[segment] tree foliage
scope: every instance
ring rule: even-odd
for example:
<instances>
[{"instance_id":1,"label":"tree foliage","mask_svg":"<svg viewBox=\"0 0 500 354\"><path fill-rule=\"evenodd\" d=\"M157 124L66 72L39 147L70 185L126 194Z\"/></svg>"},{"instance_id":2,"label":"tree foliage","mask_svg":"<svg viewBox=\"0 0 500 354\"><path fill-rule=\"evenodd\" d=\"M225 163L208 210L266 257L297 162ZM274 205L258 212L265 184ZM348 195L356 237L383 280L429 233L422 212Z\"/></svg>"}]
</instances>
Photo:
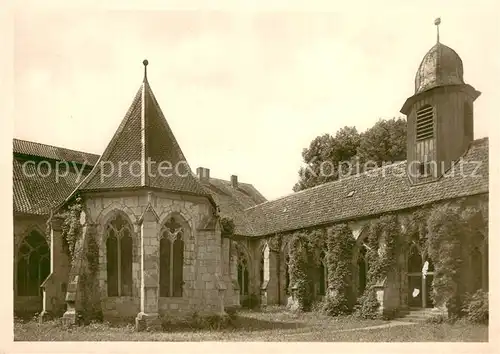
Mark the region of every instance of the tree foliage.
<instances>
[{"instance_id":1,"label":"tree foliage","mask_svg":"<svg viewBox=\"0 0 500 354\"><path fill-rule=\"evenodd\" d=\"M361 162L374 161L379 167L384 163L406 160L407 128L406 120L402 118L393 118L391 119L377 121L374 126L363 133L360 140L360 144L357 150L357 155Z\"/></svg>"},{"instance_id":2,"label":"tree foliage","mask_svg":"<svg viewBox=\"0 0 500 354\"><path fill-rule=\"evenodd\" d=\"M294 187L294 191L303 190L321 184L336 180L339 174L338 168L341 162L345 161L349 161L356 156L357 149L360 143L360 135L355 127L348 127L346 126L338 131L334 137L329 134L325 134L317 137L310 143L309 148L305 148L302 153L303 160L306 166L300 168L299 173L300 179Z\"/></svg>"},{"instance_id":3,"label":"tree foliage","mask_svg":"<svg viewBox=\"0 0 500 354\"><path fill-rule=\"evenodd\" d=\"M376 165L380 167L383 163L404 160L406 156L406 120L402 118L393 118L385 120L381 119L372 127L361 134L356 128L347 126L342 128L334 135L326 134L319 136L312 140L308 148L303 149L302 156L305 165L299 169L299 180L292 189L298 191L336 180L341 176L363 172L365 162L371 161L370 167Z\"/></svg>"}]
</instances>

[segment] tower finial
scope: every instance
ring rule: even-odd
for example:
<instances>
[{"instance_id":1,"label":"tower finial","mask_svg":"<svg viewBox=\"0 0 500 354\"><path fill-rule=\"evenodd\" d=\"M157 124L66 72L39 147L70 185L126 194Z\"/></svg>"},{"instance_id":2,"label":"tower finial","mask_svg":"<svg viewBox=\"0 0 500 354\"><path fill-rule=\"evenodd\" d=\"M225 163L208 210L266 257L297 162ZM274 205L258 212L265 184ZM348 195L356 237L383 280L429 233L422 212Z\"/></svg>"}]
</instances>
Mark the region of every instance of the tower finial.
<instances>
[{"instance_id":1,"label":"tower finial","mask_svg":"<svg viewBox=\"0 0 500 354\"><path fill-rule=\"evenodd\" d=\"M437 40L438 44L440 42L439 33L439 26L441 22L441 21L440 17L439 17L435 19L434 24L436 25L437 31Z\"/></svg>"},{"instance_id":2,"label":"tower finial","mask_svg":"<svg viewBox=\"0 0 500 354\"><path fill-rule=\"evenodd\" d=\"M147 69L148 61L146 58L144 61L143 59L144 71L144 82L148 81L147 80Z\"/></svg>"}]
</instances>

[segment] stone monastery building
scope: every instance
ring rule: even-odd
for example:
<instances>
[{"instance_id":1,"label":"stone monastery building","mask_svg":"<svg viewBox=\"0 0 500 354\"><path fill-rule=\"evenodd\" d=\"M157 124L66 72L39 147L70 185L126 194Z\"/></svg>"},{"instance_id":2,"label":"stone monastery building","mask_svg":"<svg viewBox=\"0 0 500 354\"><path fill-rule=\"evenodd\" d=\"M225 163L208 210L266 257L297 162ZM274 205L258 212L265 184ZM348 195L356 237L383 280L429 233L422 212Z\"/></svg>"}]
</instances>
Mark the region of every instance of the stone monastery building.
<instances>
[{"instance_id":1,"label":"stone monastery building","mask_svg":"<svg viewBox=\"0 0 500 354\"><path fill-rule=\"evenodd\" d=\"M366 258L368 224L382 215L392 213L399 218L429 206L459 201L488 210L488 138L473 140L474 102L481 93L464 81L462 61L456 52L438 41L425 55L415 75L415 93L404 102L401 112L407 116L407 160L366 173L352 176L269 201L250 184L240 182L236 175L227 180L212 178L209 169L201 167L192 172L162 112L145 75L128 111L101 156L17 139L13 141L14 277L14 308L16 313L40 313L63 317L70 323L77 321L79 312L94 311L107 319L136 319L137 326L154 325L160 316L199 313L222 313L231 307L273 304L293 304L296 299L296 285L290 273L290 240L295 233L326 229L340 223L347 224L352 233L353 249L351 284L354 297L360 297L366 289L369 264ZM399 249L396 263L389 275L374 285L381 311L399 313L412 308L433 307L432 292L434 269L430 258L417 241L405 249ZM470 270L462 284L471 292L488 288L487 226L477 231L483 237L464 260ZM321 298L330 292L325 256L328 249L317 249L321 261L314 267L313 298ZM148 172L148 161L171 163L176 172L161 176L156 170ZM56 176L55 165L69 161L69 174ZM277 244L269 242L278 235L281 241ZM77 180L80 170L85 178ZM450 170L463 172L450 175Z\"/></svg>"}]
</instances>

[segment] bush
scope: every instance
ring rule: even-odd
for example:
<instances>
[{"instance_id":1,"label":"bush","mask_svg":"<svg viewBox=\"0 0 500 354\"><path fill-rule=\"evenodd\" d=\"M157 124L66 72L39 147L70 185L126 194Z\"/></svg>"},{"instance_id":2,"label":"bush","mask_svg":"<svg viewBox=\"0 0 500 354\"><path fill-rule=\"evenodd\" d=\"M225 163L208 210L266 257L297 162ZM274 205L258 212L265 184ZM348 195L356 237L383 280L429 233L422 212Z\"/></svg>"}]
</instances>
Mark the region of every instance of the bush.
<instances>
[{"instance_id":1,"label":"bush","mask_svg":"<svg viewBox=\"0 0 500 354\"><path fill-rule=\"evenodd\" d=\"M359 318L366 319L376 319L380 317L378 310L380 305L376 297L375 290L369 289L358 299L358 303L355 307L355 316Z\"/></svg>"},{"instance_id":2,"label":"bush","mask_svg":"<svg viewBox=\"0 0 500 354\"><path fill-rule=\"evenodd\" d=\"M334 316L345 315L351 313L351 310L348 301L346 297L341 295L334 296L327 296L323 303L323 312L330 316Z\"/></svg>"},{"instance_id":3,"label":"bush","mask_svg":"<svg viewBox=\"0 0 500 354\"><path fill-rule=\"evenodd\" d=\"M425 321L425 323L432 324L440 324L447 323L451 322L447 316L442 314L440 314L427 318Z\"/></svg>"},{"instance_id":4,"label":"bush","mask_svg":"<svg viewBox=\"0 0 500 354\"><path fill-rule=\"evenodd\" d=\"M487 324L489 320L489 308L488 293L480 289L471 296L467 296L462 310L465 315L467 320L473 323Z\"/></svg>"}]
</instances>

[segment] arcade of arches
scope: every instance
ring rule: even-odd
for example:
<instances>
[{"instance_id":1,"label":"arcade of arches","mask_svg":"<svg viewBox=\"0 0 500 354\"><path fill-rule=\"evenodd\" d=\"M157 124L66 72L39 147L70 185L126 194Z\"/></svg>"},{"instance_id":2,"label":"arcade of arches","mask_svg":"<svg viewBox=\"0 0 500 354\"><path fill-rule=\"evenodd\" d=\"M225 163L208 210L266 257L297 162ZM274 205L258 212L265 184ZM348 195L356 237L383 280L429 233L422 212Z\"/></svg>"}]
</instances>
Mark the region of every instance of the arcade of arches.
<instances>
[{"instance_id":1,"label":"arcade of arches","mask_svg":"<svg viewBox=\"0 0 500 354\"><path fill-rule=\"evenodd\" d=\"M141 293L148 290L141 280L144 274L152 277L153 285L157 283L158 295L151 300L151 306L158 306L158 313L181 311L193 308L193 298L206 298L199 288L204 286L210 289L214 308L220 305L220 289L224 289L224 308L249 304L265 305L276 304L293 304L295 300L294 281L289 271L290 257L289 235L281 235L282 242L279 249L271 247L267 239L256 240L251 238L215 237L213 232L205 234L208 246L199 240L201 233L198 229L197 242L188 220L179 213L165 212L160 219L155 216L145 217L143 223L149 223L148 229L138 227L137 222L123 211L115 210L107 213L102 227L88 227L88 233L99 239L99 271L97 275L102 309L105 316L134 317L141 309ZM433 302L433 281L436 275L434 262L430 259L425 244L417 239L411 239L406 247L397 250L396 271L382 283L383 292L376 297L384 309L423 308L437 306ZM50 244L58 239L47 237L38 226L23 232L18 238L15 260L15 295L18 306L38 311L42 309L43 285L51 271L51 259ZM358 299L370 285L368 279L371 267L368 255L370 245L367 234L367 222L350 224L355 244L352 254L352 266L351 281L353 292ZM468 292L472 293L478 289L488 290L488 253L487 230L476 230L477 241L471 246L466 262L468 271L463 277ZM326 260L326 250L317 250L318 265L311 268L313 281L312 296L318 300L330 293L328 281L329 270ZM157 246L157 256L150 252L153 258L143 257L143 251ZM202 251L213 255L213 264L199 256ZM58 292L65 293L67 284L61 282ZM149 238L144 237L146 230L151 230ZM62 276L71 279L71 271ZM151 271L143 272L145 267L152 267ZM218 281L217 268L222 276ZM219 262L220 268L213 266Z\"/></svg>"},{"instance_id":2,"label":"arcade of arches","mask_svg":"<svg viewBox=\"0 0 500 354\"><path fill-rule=\"evenodd\" d=\"M287 240L287 235L282 235L283 245L279 253L274 250L268 251L267 240L260 240L253 244L246 242L234 241L237 248L246 250L238 253L238 281L241 296L247 297L253 293L260 298L262 304L289 304L294 301L293 296L293 288L294 280L290 279L289 268L289 262L290 258ZM433 282L435 275L434 263L429 256L425 243L421 244L418 240L410 240L407 246L396 250L396 267L384 281L384 292L379 296L378 301L385 306L382 310L394 308L399 309L432 308L436 306L433 301ZM369 248L367 237L367 223L353 224L353 237L357 237L352 259L352 288L356 298L360 297L369 285L368 278L370 266L367 255ZM479 289L488 290L488 257L487 236L478 244L472 246L466 257L467 267L463 268L462 272L467 273L463 279L468 293L473 293ZM317 300L328 294L328 268L325 261L325 252L321 251L319 261L314 271L313 295ZM482 230L482 235L487 235L487 231Z\"/></svg>"}]
</instances>

